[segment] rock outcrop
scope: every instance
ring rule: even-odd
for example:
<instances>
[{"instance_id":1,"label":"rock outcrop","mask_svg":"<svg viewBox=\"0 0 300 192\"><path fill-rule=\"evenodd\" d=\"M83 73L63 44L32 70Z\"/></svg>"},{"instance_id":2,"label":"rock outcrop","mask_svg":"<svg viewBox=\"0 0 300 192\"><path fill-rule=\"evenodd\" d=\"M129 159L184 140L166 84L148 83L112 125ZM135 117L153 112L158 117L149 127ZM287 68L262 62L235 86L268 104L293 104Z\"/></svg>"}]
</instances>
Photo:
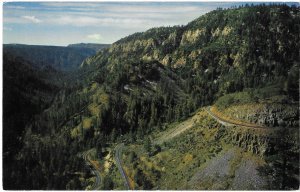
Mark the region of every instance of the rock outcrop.
<instances>
[{"instance_id":1,"label":"rock outcrop","mask_svg":"<svg viewBox=\"0 0 300 192\"><path fill-rule=\"evenodd\" d=\"M244 120L253 123L270 127L299 127L299 111L297 105L287 104L245 104L246 105L234 106L230 107L223 111L225 114L232 118Z\"/></svg>"}]
</instances>

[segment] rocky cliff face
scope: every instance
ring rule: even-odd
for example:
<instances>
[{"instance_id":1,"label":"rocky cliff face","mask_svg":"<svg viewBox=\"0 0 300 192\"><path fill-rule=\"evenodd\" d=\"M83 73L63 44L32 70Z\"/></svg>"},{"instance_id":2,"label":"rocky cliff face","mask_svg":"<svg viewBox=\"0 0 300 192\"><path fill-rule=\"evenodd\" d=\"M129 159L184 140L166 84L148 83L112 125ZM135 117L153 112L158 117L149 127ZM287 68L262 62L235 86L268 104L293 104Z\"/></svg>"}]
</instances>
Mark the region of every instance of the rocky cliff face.
<instances>
[{"instance_id":1,"label":"rocky cliff face","mask_svg":"<svg viewBox=\"0 0 300 192\"><path fill-rule=\"evenodd\" d=\"M289 134L292 137L298 134L297 129L299 125L299 112L297 104L268 103L251 103L247 104L233 105L221 111L222 114L226 115L230 119L262 125L270 128L264 129L255 129L236 126L228 128L224 128L224 130L220 131L220 135L223 135L226 139L227 142L233 144L257 155L263 156L269 153L273 150L274 144L282 136L278 135L278 130L282 130Z\"/></svg>"},{"instance_id":2,"label":"rocky cliff face","mask_svg":"<svg viewBox=\"0 0 300 192\"><path fill-rule=\"evenodd\" d=\"M248 104L237 106L232 106L226 109L223 113L231 117L237 119L241 119L253 123L263 125L270 127L299 127L299 115L298 104L270 104L266 103L264 104Z\"/></svg>"},{"instance_id":3,"label":"rocky cliff face","mask_svg":"<svg viewBox=\"0 0 300 192\"><path fill-rule=\"evenodd\" d=\"M268 126L277 127L277 126L282 127L298 127L299 125L299 112L297 109L293 108L288 108L285 106L271 107L273 106L266 106L260 111L256 111L259 112L255 115L252 114L248 116L248 119L253 122L256 122L260 124L264 124Z\"/></svg>"},{"instance_id":4,"label":"rocky cliff face","mask_svg":"<svg viewBox=\"0 0 300 192\"><path fill-rule=\"evenodd\" d=\"M237 146L242 148L245 150L261 156L262 156L269 150L268 145L269 142L271 138L269 134L263 134L254 130L243 130L243 128L236 128L236 130L230 130L228 133L229 138L230 142Z\"/></svg>"}]
</instances>

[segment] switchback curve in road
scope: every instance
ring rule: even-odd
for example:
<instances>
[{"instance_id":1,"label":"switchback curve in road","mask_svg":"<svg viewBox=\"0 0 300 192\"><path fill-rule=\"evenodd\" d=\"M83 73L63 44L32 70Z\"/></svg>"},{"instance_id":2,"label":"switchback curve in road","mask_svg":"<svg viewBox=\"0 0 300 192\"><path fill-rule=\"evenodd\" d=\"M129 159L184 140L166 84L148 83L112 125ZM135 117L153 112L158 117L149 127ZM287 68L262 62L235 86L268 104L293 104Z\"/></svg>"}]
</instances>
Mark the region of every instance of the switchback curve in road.
<instances>
[{"instance_id":1,"label":"switchback curve in road","mask_svg":"<svg viewBox=\"0 0 300 192\"><path fill-rule=\"evenodd\" d=\"M207 107L205 109L210 116L212 117L220 123L225 126L237 126L249 128L258 129L269 129L271 128L267 127L259 125L254 125L256 124L251 125L247 124L239 123L227 120L219 116L211 111L211 106Z\"/></svg>"},{"instance_id":2,"label":"switchback curve in road","mask_svg":"<svg viewBox=\"0 0 300 192\"><path fill-rule=\"evenodd\" d=\"M86 164L94 175L96 176L96 180L94 184L92 185L91 190L96 190L100 188L101 184L101 175L99 171L91 161L89 157L89 155L90 151L87 151L82 154L84 161L85 159Z\"/></svg>"}]
</instances>

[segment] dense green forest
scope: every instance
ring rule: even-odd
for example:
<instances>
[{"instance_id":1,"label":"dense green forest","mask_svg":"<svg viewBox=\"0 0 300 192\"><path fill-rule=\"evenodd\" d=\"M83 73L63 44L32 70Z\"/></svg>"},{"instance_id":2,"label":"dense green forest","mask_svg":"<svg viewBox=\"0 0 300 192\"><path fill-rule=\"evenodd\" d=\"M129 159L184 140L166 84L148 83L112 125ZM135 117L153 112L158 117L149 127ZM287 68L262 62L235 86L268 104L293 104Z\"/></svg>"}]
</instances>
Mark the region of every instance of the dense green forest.
<instances>
[{"instance_id":1,"label":"dense green forest","mask_svg":"<svg viewBox=\"0 0 300 192\"><path fill-rule=\"evenodd\" d=\"M218 9L208 13L183 26L153 28L143 33L136 33L120 40L80 63L69 63L64 59L76 57L88 57L91 52L87 53L80 51L83 55L71 54L58 62L49 57L49 62L58 63L51 67L44 67L42 54L39 47L28 47L21 50L15 47L8 52L14 56L4 53L4 145L4 159L9 155L4 163L8 167L4 172L4 189L84 189L88 184L79 177L87 177L90 173L81 157L82 152L96 147L98 158L102 157L106 147L122 141L129 143L139 140L145 140L145 148L152 149L146 136L154 132L165 130L167 125L184 120L201 107L211 105L218 100L217 104L225 108L234 103L239 103L269 98L273 93L280 96L285 103L297 103L299 99L299 55L300 43L299 30L300 22L299 7L291 7L284 5L264 5L248 6L238 8ZM241 91L246 92L247 98L234 99L226 96L219 100L222 96ZM105 179L104 190L113 188L109 176ZM31 56L25 60L20 58L23 50L32 52ZM144 181L142 173L140 184L145 185L144 190L154 187ZM76 68L81 64L79 71L65 72L56 71ZM20 150L10 151L10 144L17 146ZM277 93L267 91L271 87L275 88ZM13 134L18 135L17 144L11 142L16 139ZM27 127L16 131L14 127L26 127ZM153 154L160 150L156 145ZM75 45L71 49L78 49ZM27 60L35 64L30 64Z\"/></svg>"},{"instance_id":2,"label":"dense green forest","mask_svg":"<svg viewBox=\"0 0 300 192\"><path fill-rule=\"evenodd\" d=\"M5 63L3 67L3 109L4 113L3 118L3 161L5 165L3 171L5 176L4 181L5 185L8 181L12 186L15 183L9 176L17 163L14 156L18 153L20 148L23 146L22 137L25 130L25 126L33 117L33 115L37 115L44 109L49 106L56 93L58 93L59 89L58 83L50 83L51 80L54 82L59 82L59 79L62 74L52 68L41 70L33 67L32 64L20 58L8 54L4 54L3 63ZM45 78L49 75L52 79Z\"/></svg>"},{"instance_id":3,"label":"dense green forest","mask_svg":"<svg viewBox=\"0 0 300 192\"><path fill-rule=\"evenodd\" d=\"M68 71L76 70L81 63L82 63L84 59L95 54L100 50L109 46L108 44L86 44L80 43L82 44L73 44L66 47L58 46L49 46L35 45L13 44L3 44L3 52L5 53L12 54L16 57L20 57L30 62L36 67L42 68L51 66L53 68L57 70Z\"/></svg>"},{"instance_id":4,"label":"dense green forest","mask_svg":"<svg viewBox=\"0 0 300 192\"><path fill-rule=\"evenodd\" d=\"M76 44L71 44L66 47L82 48L91 49L95 51L96 52L97 52L102 49L106 48L110 46L110 44L104 44L88 43L80 43Z\"/></svg>"}]
</instances>

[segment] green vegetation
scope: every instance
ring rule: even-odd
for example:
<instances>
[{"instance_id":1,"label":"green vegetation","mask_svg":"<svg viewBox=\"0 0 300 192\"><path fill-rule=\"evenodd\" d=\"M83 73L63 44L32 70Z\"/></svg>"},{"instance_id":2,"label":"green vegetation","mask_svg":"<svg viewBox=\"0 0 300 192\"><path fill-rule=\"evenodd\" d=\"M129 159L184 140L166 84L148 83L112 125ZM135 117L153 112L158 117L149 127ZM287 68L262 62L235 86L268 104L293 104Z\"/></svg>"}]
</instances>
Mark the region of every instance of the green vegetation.
<instances>
[{"instance_id":1,"label":"green vegetation","mask_svg":"<svg viewBox=\"0 0 300 192\"><path fill-rule=\"evenodd\" d=\"M237 169L243 164L245 160L249 159L258 166L262 165L263 159L248 151L248 149L241 149L236 147L232 136L235 131L239 134L238 130L227 130L210 117L203 109L193 116L194 123L192 127L179 135L159 145L161 149L150 155L145 147L149 145L149 139L144 140L143 145L136 143L127 146L124 152L125 157L123 157L124 166L128 167L130 171L128 175L133 181L134 189L148 189L149 185L153 189L171 190L212 189L218 190L223 189L231 189ZM233 151L234 156L228 160L228 173L223 177L218 178L213 175L215 169L211 162L221 158L231 152L228 151ZM156 143L161 136L156 137L156 132L151 135L154 138L152 143ZM171 126L162 132L168 133L168 129L175 129ZM225 167L220 167L220 170L225 169ZM249 189L255 189L253 186ZM139 178L143 179L143 183ZM207 174L211 176L204 176ZM206 170L212 170L207 172Z\"/></svg>"},{"instance_id":2,"label":"green vegetation","mask_svg":"<svg viewBox=\"0 0 300 192\"><path fill-rule=\"evenodd\" d=\"M270 177L270 181L269 190L288 190L295 189L299 188L299 163L298 165L299 159L299 134L294 130L286 131L288 130L280 130L276 132L278 137L270 142L275 147L268 153L266 160L266 165L260 167L260 171L262 175L267 175Z\"/></svg>"},{"instance_id":3,"label":"green vegetation","mask_svg":"<svg viewBox=\"0 0 300 192\"><path fill-rule=\"evenodd\" d=\"M54 70L39 70L32 67L31 63L27 62L20 58L17 58L11 55L4 54L3 63L3 112L3 163L6 165L3 167L4 181L4 187L11 187L16 186L16 184L11 173L17 170L16 164L18 162L15 156L23 146L22 136L23 136L26 124L31 120L33 116L39 114L50 104L52 99L59 90L60 78L61 73ZM44 78L49 75L52 78Z\"/></svg>"},{"instance_id":4,"label":"green vegetation","mask_svg":"<svg viewBox=\"0 0 300 192\"><path fill-rule=\"evenodd\" d=\"M105 176L103 179L103 188L101 189L106 190L110 190L114 189L114 184L111 178L109 177L111 176Z\"/></svg>"},{"instance_id":5,"label":"green vegetation","mask_svg":"<svg viewBox=\"0 0 300 192\"><path fill-rule=\"evenodd\" d=\"M89 49L93 49L95 52L95 53L100 50L106 48L110 46L110 44L103 44L87 43L80 43L76 44L69 44L67 47L85 48Z\"/></svg>"},{"instance_id":6,"label":"green vegetation","mask_svg":"<svg viewBox=\"0 0 300 192\"><path fill-rule=\"evenodd\" d=\"M26 60L31 62L35 67L42 68L46 68L50 66L55 69L65 71L70 71L78 69L78 67L86 58L95 54L100 50L109 46L110 45L94 44L76 44L65 47L53 46L40 46L34 45L12 44L4 44L4 54L12 54L17 57L21 57Z\"/></svg>"},{"instance_id":7,"label":"green vegetation","mask_svg":"<svg viewBox=\"0 0 300 192\"><path fill-rule=\"evenodd\" d=\"M232 105L237 105L253 103L260 103L267 102L271 104L274 103L280 103L287 104L289 99L288 91L285 90L287 90L286 85L280 84L274 84L276 85L272 85L261 88L254 89L254 88L245 89L243 92L237 92L229 94L227 94L223 96L218 98L215 104L218 108L222 110Z\"/></svg>"}]
</instances>

